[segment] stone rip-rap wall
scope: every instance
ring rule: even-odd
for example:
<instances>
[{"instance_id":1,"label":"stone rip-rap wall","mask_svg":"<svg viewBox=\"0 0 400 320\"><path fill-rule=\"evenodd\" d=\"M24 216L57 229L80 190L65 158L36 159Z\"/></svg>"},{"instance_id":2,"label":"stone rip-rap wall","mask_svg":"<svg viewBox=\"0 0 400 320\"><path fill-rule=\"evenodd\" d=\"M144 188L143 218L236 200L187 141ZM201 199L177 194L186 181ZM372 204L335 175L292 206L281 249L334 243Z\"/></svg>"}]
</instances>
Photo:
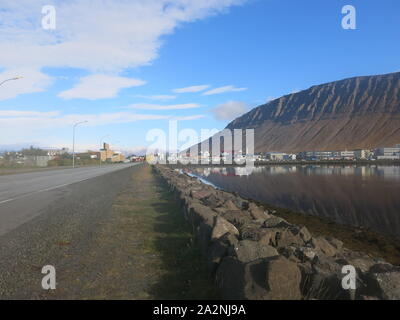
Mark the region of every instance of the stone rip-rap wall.
<instances>
[{"instance_id":1,"label":"stone rip-rap wall","mask_svg":"<svg viewBox=\"0 0 400 320\"><path fill-rule=\"evenodd\" d=\"M192 227L198 244L220 291L223 299L291 299L400 299L400 267L392 265L380 259L374 259L364 254L346 249L340 240L329 237L313 237L306 227L294 225L274 215L253 203L243 199L234 194L213 188L192 177L166 166L153 166L154 171L163 178L180 202L185 218ZM355 270L355 289L347 289L351 282L351 276L344 266L353 266Z\"/></svg>"}]
</instances>

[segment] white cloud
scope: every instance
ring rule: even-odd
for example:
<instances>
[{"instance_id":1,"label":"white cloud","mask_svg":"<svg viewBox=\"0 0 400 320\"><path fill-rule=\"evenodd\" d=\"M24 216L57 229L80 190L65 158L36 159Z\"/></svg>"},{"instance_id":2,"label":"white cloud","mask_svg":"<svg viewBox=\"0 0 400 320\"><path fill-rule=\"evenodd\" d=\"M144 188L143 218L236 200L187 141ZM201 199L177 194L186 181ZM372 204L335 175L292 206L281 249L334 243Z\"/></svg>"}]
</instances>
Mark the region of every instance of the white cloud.
<instances>
[{"instance_id":1,"label":"white cloud","mask_svg":"<svg viewBox=\"0 0 400 320\"><path fill-rule=\"evenodd\" d=\"M193 115L191 116L184 116L171 118L171 120L184 121L188 121L197 120L205 117L205 115Z\"/></svg>"},{"instance_id":2,"label":"white cloud","mask_svg":"<svg viewBox=\"0 0 400 320\"><path fill-rule=\"evenodd\" d=\"M141 80L129 78L115 76L111 76L102 74L96 74L81 78L79 83L71 89L61 92L58 96L65 99L73 99L79 98L92 100L117 97L118 92L122 89L132 87L140 86L145 84L146 82Z\"/></svg>"},{"instance_id":3,"label":"white cloud","mask_svg":"<svg viewBox=\"0 0 400 320\"><path fill-rule=\"evenodd\" d=\"M176 96L172 95L137 95L134 97L141 98L152 100L161 100L159 101L167 100L171 100L176 99Z\"/></svg>"},{"instance_id":4,"label":"white cloud","mask_svg":"<svg viewBox=\"0 0 400 320\"><path fill-rule=\"evenodd\" d=\"M171 115L149 114L140 114L133 112L122 112L94 114L72 114L64 115L56 111L43 112L37 111L1 110L0 113L0 128L8 134L0 136L0 144L7 144L21 142L25 142L28 136L30 140L39 133L44 132L49 129L53 131L71 126L75 123L85 120L89 122L81 125L91 127L115 124L130 123L138 121L153 120L177 120L184 121L195 120L204 117L204 115L193 115L185 117L175 117Z\"/></svg>"},{"instance_id":5,"label":"white cloud","mask_svg":"<svg viewBox=\"0 0 400 320\"><path fill-rule=\"evenodd\" d=\"M57 115L60 113L57 111L46 112L34 111L29 111L9 110L0 110L0 117L25 117L23 116L29 117L33 116L52 117Z\"/></svg>"},{"instance_id":6,"label":"white cloud","mask_svg":"<svg viewBox=\"0 0 400 320\"><path fill-rule=\"evenodd\" d=\"M47 75L41 72L34 69L28 68L13 68L0 73L0 77L1 81L23 75L24 76L22 79L10 81L5 82L0 88L0 100L4 100L13 98L21 94L30 93L42 92L52 83L52 79Z\"/></svg>"},{"instance_id":7,"label":"white cloud","mask_svg":"<svg viewBox=\"0 0 400 320\"><path fill-rule=\"evenodd\" d=\"M212 95L225 93L230 92L238 92L247 90L247 88L237 88L231 85L227 86L225 86L213 89L208 91L202 94L205 95Z\"/></svg>"},{"instance_id":8,"label":"white cloud","mask_svg":"<svg viewBox=\"0 0 400 320\"><path fill-rule=\"evenodd\" d=\"M193 103L187 103L189 104L184 104L166 105L146 104L137 104L130 106L124 108L133 109L152 110L174 110L191 109L198 108L201 106L200 105Z\"/></svg>"},{"instance_id":9,"label":"white cloud","mask_svg":"<svg viewBox=\"0 0 400 320\"><path fill-rule=\"evenodd\" d=\"M0 91L0 99L8 99L24 93L40 92L45 90L52 79L40 72L45 67L55 67L83 69L95 74L103 73L117 75L127 69L151 64L158 56L158 51L162 44L162 37L172 33L181 25L224 12L232 6L241 4L247 0L105 0L100 1L86 0L55 0L49 2L56 8L56 30L44 30L41 25L42 7L49 4L48 0L24 0L23 5L13 0L1 0L0 19L1 23L0 42L0 67L12 73L14 69L30 69L35 75L23 71L22 75L30 76L25 85L17 84L7 92ZM86 93L75 88L61 94L68 98L79 96L92 98L113 96L115 92L110 89L104 94L90 92Z\"/></svg>"},{"instance_id":10,"label":"white cloud","mask_svg":"<svg viewBox=\"0 0 400 320\"><path fill-rule=\"evenodd\" d=\"M214 114L214 115L217 120L232 120L242 115L248 111L248 107L246 103L237 101L230 101L219 105L210 111Z\"/></svg>"},{"instance_id":11,"label":"white cloud","mask_svg":"<svg viewBox=\"0 0 400 320\"><path fill-rule=\"evenodd\" d=\"M85 126L94 126L125 123L143 120L151 120L168 119L170 116L160 115L154 115L140 114L129 112L106 113L96 114L76 114L60 115L56 112L36 112L38 111L23 112L8 110L0 119L0 127L5 128L18 128L18 130L27 129L31 127L38 128L58 128L72 125L77 122L86 120ZM27 131L23 133L27 136ZM14 114L14 116L10 116L8 115Z\"/></svg>"},{"instance_id":12,"label":"white cloud","mask_svg":"<svg viewBox=\"0 0 400 320\"><path fill-rule=\"evenodd\" d=\"M211 86L209 85L199 85L197 86L192 86L183 88L175 89L172 91L175 93L195 93L203 91L209 88Z\"/></svg>"},{"instance_id":13,"label":"white cloud","mask_svg":"<svg viewBox=\"0 0 400 320\"><path fill-rule=\"evenodd\" d=\"M50 4L48 0L25 0L23 5L13 0L1 0L0 20L2 24L2 31L0 35L0 66L7 68L26 66L33 67L38 70L43 67L69 67L86 69L96 73L107 71L119 72L125 69L149 64L156 58L161 44L161 37L174 32L180 25L223 12L231 6L241 4L244 0L108 0L99 1L85 0L55 0L51 1L56 8L57 18L56 30L44 30L41 26L41 12L42 6Z\"/></svg>"}]
</instances>

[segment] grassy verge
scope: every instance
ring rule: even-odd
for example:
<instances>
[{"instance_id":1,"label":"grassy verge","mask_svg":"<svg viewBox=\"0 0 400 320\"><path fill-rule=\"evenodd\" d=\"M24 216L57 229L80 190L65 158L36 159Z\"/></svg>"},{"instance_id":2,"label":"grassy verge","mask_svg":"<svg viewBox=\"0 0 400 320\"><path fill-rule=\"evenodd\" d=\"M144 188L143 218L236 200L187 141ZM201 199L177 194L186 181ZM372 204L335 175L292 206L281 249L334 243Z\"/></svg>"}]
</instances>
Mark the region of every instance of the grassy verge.
<instances>
[{"instance_id":1,"label":"grassy verge","mask_svg":"<svg viewBox=\"0 0 400 320\"><path fill-rule=\"evenodd\" d=\"M132 182L128 188L118 196L113 206L115 223L109 229L119 229L118 235L121 253L116 254L114 259L115 273L121 273L121 266L130 265L129 279L132 285L126 296L138 299L176 299L180 300L215 299L219 298L212 279L207 270L206 266L194 241L190 228L184 219L181 209L178 205L174 196L160 178L153 173L149 165L145 164L132 175ZM123 262L118 262L121 257L125 257Z\"/></svg>"},{"instance_id":2,"label":"grassy verge","mask_svg":"<svg viewBox=\"0 0 400 320\"><path fill-rule=\"evenodd\" d=\"M215 299L219 298L217 291L209 274L200 252L195 242L189 226L184 219L181 208L177 204L175 197L160 178L157 178L160 199L163 203L163 209L164 213L158 217L155 229L159 234L149 247L151 251L160 253L162 258L163 263L160 267L164 274L162 279L153 287L155 298L166 299Z\"/></svg>"}]
</instances>

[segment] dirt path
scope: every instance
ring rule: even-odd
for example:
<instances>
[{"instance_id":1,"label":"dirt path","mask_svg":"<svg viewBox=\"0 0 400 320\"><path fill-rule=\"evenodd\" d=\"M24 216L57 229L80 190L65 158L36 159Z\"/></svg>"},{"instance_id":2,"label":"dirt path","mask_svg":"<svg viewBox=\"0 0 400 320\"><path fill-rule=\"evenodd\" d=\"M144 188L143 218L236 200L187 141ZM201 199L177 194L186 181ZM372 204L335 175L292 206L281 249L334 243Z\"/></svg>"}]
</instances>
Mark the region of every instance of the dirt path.
<instances>
[{"instance_id":1,"label":"dirt path","mask_svg":"<svg viewBox=\"0 0 400 320\"><path fill-rule=\"evenodd\" d=\"M54 213L49 220L34 221L31 233L37 235L46 231L44 237L29 236L29 243L16 240L10 236L1 240L14 241L13 252L16 246L25 246L19 255L12 254L12 250L0 250L0 254L8 262L2 267L8 271L13 266L19 282L14 283L12 278L0 278L0 298L49 299L188 299L217 298L216 293L187 227L173 197L153 174L148 164L130 170L127 185L113 199L113 205L105 211L100 207L83 210L85 203L69 209L75 212L61 218ZM41 277L40 266L46 264L55 265L57 272L57 289L53 291L45 291L40 288ZM108 193L98 195L97 206ZM51 229L47 224L55 225L56 220L58 225Z\"/></svg>"}]
</instances>

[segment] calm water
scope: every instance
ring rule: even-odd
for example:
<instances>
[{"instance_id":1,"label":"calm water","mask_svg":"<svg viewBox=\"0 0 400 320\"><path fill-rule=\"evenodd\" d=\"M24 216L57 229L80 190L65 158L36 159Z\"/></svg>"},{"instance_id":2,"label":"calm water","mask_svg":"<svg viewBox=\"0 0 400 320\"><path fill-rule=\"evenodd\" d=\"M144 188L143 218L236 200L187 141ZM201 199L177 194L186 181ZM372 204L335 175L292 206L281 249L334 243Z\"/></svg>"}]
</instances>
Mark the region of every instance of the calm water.
<instances>
[{"instance_id":1,"label":"calm water","mask_svg":"<svg viewBox=\"0 0 400 320\"><path fill-rule=\"evenodd\" d=\"M273 205L328 218L340 223L356 226L365 226L382 233L400 237L400 166L331 166L306 165L302 166L269 166L253 168L202 168L186 170L225 190L238 192L242 196Z\"/></svg>"}]
</instances>

